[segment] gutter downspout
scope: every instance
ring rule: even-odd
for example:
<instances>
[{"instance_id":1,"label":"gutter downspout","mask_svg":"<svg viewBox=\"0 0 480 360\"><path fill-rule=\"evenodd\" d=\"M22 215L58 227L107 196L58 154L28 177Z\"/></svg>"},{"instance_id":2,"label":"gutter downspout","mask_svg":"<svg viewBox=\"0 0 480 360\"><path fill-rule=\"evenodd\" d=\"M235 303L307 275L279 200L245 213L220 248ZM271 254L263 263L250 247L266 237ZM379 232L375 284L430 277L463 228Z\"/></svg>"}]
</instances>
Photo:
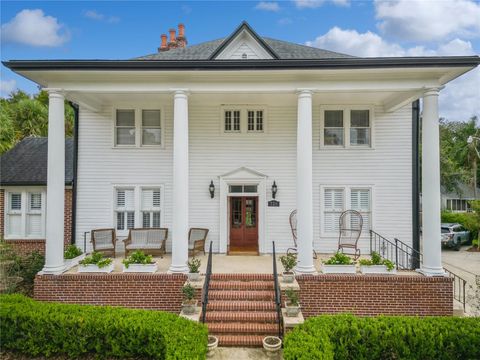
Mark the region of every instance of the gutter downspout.
<instances>
[{"instance_id":1,"label":"gutter downspout","mask_svg":"<svg viewBox=\"0 0 480 360\"><path fill-rule=\"evenodd\" d=\"M76 216L77 194L77 175L78 153L78 145L79 113L79 106L73 102L69 101L70 106L74 109L74 139L73 168L72 191L72 215L71 238L71 244L75 244L76 230Z\"/></svg>"},{"instance_id":2,"label":"gutter downspout","mask_svg":"<svg viewBox=\"0 0 480 360\"><path fill-rule=\"evenodd\" d=\"M420 179L420 122L420 101L418 99L412 103L412 248L418 252L416 254L420 253ZM418 269L420 266L420 259L414 256L412 265L414 269Z\"/></svg>"}]
</instances>

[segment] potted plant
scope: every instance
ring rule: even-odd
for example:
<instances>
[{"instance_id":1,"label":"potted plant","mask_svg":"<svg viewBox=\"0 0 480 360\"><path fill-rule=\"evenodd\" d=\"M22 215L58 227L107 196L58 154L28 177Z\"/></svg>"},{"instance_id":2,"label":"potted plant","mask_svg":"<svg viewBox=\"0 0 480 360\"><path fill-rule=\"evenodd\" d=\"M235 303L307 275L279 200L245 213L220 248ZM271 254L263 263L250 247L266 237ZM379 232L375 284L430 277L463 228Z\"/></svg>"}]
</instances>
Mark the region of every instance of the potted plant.
<instances>
[{"instance_id":1,"label":"potted plant","mask_svg":"<svg viewBox=\"0 0 480 360\"><path fill-rule=\"evenodd\" d=\"M348 256L338 251L336 254L326 261L325 261L322 267L322 271L325 273L345 273L354 274L356 273L356 269L354 261Z\"/></svg>"},{"instance_id":2,"label":"potted plant","mask_svg":"<svg viewBox=\"0 0 480 360\"><path fill-rule=\"evenodd\" d=\"M396 273L395 266L393 262L387 259L382 259L379 253L375 252L372 252L371 259L362 259L359 261L360 269L363 274L392 274Z\"/></svg>"},{"instance_id":3,"label":"potted plant","mask_svg":"<svg viewBox=\"0 0 480 360\"><path fill-rule=\"evenodd\" d=\"M212 357L215 353L218 346L218 341L219 341L217 337L212 335L208 335L207 354L208 357Z\"/></svg>"},{"instance_id":4,"label":"potted plant","mask_svg":"<svg viewBox=\"0 0 480 360\"><path fill-rule=\"evenodd\" d=\"M287 299L285 302L286 316L289 317L297 317L300 311L300 306L299 301L298 292L293 289L286 289L285 294Z\"/></svg>"},{"instance_id":5,"label":"potted plant","mask_svg":"<svg viewBox=\"0 0 480 360\"><path fill-rule=\"evenodd\" d=\"M187 275L189 281L193 281L194 282L199 281L200 277L200 273L199 271L201 263L200 259L194 257L189 261L187 263L189 269L189 273Z\"/></svg>"},{"instance_id":6,"label":"potted plant","mask_svg":"<svg viewBox=\"0 0 480 360\"><path fill-rule=\"evenodd\" d=\"M79 261L83 259L85 256L81 250L81 249L76 246L76 245L70 244L66 249L64 253L65 265L67 269L69 269L74 266L78 265Z\"/></svg>"},{"instance_id":7,"label":"potted plant","mask_svg":"<svg viewBox=\"0 0 480 360\"><path fill-rule=\"evenodd\" d=\"M297 264L297 259L296 254L291 253L280 257L280 260L284 268L284 272L282 274L283 282L286 283L293 283L293 282L295 278L295 274L293 270L294 268Z\"/></svg>"},{"instance_id":8,"label":"potted plant","mask_svg":"<svg viewBox=\"0 0 480 360\"><path fill-rule=\"evenodd\" d=\"M187 315L191 315L195 313L196 308L197 304L197 300L194 299L195 295L195 290L193 286L189 283L188 283L183 286L182 291L182 292L184 296L184 300L182 303L182 309L183 313Z\"/></svg>"},{"instance_id":9,"label":"potted plant","mask_svg":"<svg viewBox=\"0 0 480 360\"><path fill-rule=\"evenodd\" d=\"M108 273L113 271L113 262L111 258L105 258L103 254L99 252L93 252L88 256L86 256L83 260L79 261L79 265L78 272L83 272L87 273L94 272L101 272Z\"/></svg>"},{"instance_id":10,"label":"potted plant","mask_svg":"<svg viewBox=\"0 0 480 360\"><path fill-rule=\"evenodd\" d=\"M275 336L267 336L263 338L263 347L266 351L271 353L278 352L281 348L282 344L282 340L279 337Z\"/></svg>"},{"instance_id":11,"label":"potted plant","mask_svg":"<svg viewBox=\"0 0 480 360\"><path fill-rule=\"evenodd\" d=\"M127 258L122 261L123 265L123 272L135 272L152 273L156 272L158 268L156 263L152 259L152 255L147 255L142 251L136 250Z\"/></svg>"}]
</instances>

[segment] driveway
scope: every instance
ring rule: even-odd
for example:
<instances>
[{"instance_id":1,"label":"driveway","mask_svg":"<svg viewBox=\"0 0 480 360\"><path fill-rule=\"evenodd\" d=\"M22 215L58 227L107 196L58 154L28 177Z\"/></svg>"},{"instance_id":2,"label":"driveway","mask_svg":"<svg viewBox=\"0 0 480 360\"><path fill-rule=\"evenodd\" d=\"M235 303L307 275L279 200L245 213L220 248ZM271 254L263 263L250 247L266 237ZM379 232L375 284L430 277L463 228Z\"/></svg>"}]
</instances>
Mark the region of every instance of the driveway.
<instances>
[{"instance_id":1,"label":"driveway","mask_svg":"<svg viewBox=\"0 0 480 360\"><path fill-rule=\"evenodd\" d=\"M475 285L475 276L480 274L480 252L471 252L465 251L471 246L463 246L460 251L456 251L447 249L442 250L442 259L444 267L451 271L455 273L459 276L465 279L469 285Z\"/></svg>"}]
</instances>

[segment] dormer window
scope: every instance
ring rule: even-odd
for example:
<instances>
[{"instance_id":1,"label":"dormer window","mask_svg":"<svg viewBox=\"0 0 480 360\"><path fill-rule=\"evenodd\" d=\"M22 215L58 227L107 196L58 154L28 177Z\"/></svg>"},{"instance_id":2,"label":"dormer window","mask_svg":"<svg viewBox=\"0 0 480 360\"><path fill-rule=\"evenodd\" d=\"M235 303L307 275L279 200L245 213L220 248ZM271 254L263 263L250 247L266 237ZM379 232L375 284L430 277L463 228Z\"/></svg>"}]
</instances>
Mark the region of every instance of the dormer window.
<instances>
[{"instance_id":1,"label":"dormer window","mask_svg":"<svg viewBox=\"0 0 480 360\"><path fill-rule=\"evenodd\" d=\"M242 59L247 59L248 57L246 53L243 53L242 55Z\"/></svg>"}]
</instances>

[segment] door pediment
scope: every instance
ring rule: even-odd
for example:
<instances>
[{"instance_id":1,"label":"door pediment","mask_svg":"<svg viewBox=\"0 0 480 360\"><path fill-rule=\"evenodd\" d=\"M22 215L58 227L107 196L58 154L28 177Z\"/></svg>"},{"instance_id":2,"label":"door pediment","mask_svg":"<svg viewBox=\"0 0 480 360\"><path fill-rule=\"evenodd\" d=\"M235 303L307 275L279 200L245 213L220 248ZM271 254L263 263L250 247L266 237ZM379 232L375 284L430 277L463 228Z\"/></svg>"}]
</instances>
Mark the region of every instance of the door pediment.
<instances>
[{"instance_id":1,"label":"door pediment","mask_svg":"<svg viewBox=\"0 0 480 360\"><path fill-rule=\"evenodd\" d=\"M223 180L234 179L258 179L265 178L268 176L264 174L252 169L245 167L241 167L234 170L220 176L220 178L225 179Z\"/></svg>"}]
</instances>

